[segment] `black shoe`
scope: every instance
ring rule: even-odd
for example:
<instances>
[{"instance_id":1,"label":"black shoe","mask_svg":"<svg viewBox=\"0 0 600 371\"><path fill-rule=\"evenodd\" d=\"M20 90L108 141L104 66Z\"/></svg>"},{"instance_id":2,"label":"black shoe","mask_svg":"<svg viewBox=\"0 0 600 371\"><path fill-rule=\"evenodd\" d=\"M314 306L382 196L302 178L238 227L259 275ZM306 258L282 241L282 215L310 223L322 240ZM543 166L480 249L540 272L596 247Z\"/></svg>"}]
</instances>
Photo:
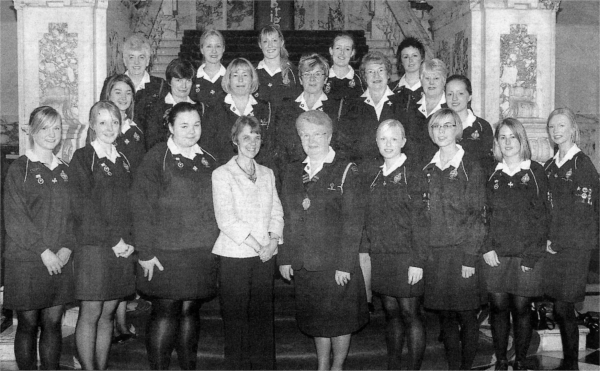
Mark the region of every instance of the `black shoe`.
<instances>
[{"instance_id":1,"label":"black shoe","mask_svg":"<svg viewBox=\"0 0 600 371\"><path fill-rule=\"evenodd\" d=\"M508 368L509 364L507 360L500 360L496 362L494 370L508 370Z\"/></svg>"},{"instance_id":2,"label":"black shoe","mask_svg":"<svg viewBox=\"0 0 600 371\"><path fill-rule=\"evenodd\" d=\"M514 361L513 366L513 370L528 370L530 369L527 364L523 361Z\"/></svg>"},{"instance_id":3,"label":"black shoe","mask_svg":"<svg viewBox=\"0 0 600 371\"><path fill-rule=\"evenodd\" d=\"M375 308L373 303L372 302L368 302L368 309L370 314L374 314L375 312Z\"/></svg>"}]
</instances>

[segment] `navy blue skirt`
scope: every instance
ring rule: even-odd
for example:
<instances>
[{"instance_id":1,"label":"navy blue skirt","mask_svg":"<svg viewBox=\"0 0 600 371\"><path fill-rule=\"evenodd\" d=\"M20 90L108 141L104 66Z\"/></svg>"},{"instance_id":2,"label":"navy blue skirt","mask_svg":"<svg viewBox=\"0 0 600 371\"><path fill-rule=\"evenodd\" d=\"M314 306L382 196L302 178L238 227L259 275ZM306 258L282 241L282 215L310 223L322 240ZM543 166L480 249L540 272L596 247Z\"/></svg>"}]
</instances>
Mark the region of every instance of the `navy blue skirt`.
<instances>
[{"instance_id":1,"label":"navy blue skirt","mask_svg":"<svg viewBox=\"0 0 600 371\"><path fill-rule=\"evenodd\" d=\"M535 297L543 295L542 278L544 259L538 260L532 270L524 273L521 268L521 264L522 258L516 257L499 257L500 265L496 267L491 267L482 259L480 265L482 268L482 272L485 279L487 292L492 293L506 293L526 297Z\"/></svg>"},{"instance_id":2,"label":"navy blue skirt","mask_svg":"<svg viewBox=\"0 0 600 371\"><path fill-rule=\"evenodd\" d=\"M372 254L371 257L372 268L371 281L373 291L383 295L404 298L417 297L423 295L424 291L424 280L422 279L417 283L413 285L408 283L408 270L411 264L410 254Z\"/></svg>"},{"instance_id":3,"label":"navy blue skirt","mask_svg":"<svg viewBox=\"0 0 600 371\"><path fill-rule=\"evenodd\" d=\"M592 251L586 250L562 250L554 254L546 254L543 269L543 290L546 295L556 300L567 302L575 303L584 301L586 288L587 279Z\"/></svg>"},{"instance_id":4,"label":"navy blue skirt","mask_svg":"<svg viewBox=\"0 0 600 371\"><path fill-rule=\"evenodd\" d=\"M308 271L304 269L294 272L295 295L296 301L296 320L301 331L310 336L317 337L334 337L349 334L358 330L368 323L369 317L364 280L360 267L356 267L355 272L351 276L349 283L344 286L338 285L335 280L335 270L319 271Z\"/></svg>"},{"instance_id":5,"label":"navy blue skirt","mask_svg":"<svg viewBox=\"0 0 600 371\"><path fill-rule=\"evenodd\" d=\"M5 260L5 269L4 307L10 309L21 311L42 309L67 304L74 301L73 268L72 257L69 261L61 270L62 273L58 274L50 275L41 258L37 261L25 261Z\"/></svg>"}]
</instances>

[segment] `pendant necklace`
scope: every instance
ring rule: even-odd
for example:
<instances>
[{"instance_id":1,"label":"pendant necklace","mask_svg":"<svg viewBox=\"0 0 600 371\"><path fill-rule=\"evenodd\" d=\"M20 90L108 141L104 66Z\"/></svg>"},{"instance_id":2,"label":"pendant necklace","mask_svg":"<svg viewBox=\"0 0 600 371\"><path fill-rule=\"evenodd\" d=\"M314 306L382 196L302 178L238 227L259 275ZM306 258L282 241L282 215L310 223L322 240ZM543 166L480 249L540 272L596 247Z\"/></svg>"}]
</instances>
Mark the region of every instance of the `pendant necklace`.
<instances>
[{"instance_id":1,"label":"pendant necklace","mask_svg":"<svg viewBox=\"0 0 600 371\"><path fill-rule=\"evenodd\" d=\"M239 163L236 158L236 160L235 161L239 168L245 173L249 180L250 180L254 183L255 183L257 178L256 175L256 170L253 164L252 165L253 170L250 173L245 170Z\"/></svg>"}]
</instances>

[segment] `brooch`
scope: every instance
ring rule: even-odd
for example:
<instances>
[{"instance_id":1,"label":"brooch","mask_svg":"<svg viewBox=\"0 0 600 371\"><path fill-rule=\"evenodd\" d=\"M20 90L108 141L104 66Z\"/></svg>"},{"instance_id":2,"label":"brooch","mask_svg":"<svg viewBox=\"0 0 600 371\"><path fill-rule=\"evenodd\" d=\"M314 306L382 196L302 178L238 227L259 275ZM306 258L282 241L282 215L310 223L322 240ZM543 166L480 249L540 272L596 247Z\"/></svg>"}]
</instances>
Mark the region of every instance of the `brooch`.
<instances>
[{"instance_id":1,"label":"brooch","mask_svg":"<svg viewBox=\"0 0 600 371\"><path fill-rule=\"evenodd\" d=\"M104 163L99 164L102 166L103 170L108 176L112 176L112 172L111 172L109 167Z\"/></svg>"},{"instance_id":2,"label":"brooch","mask_svg":"<svg viewBox=\"0 0 600 371\"><path fill-rule=\"evenodd\" d=\"M68 177L66 173L65 173L63 169L60 174L60 176L64 181L68 181Z\"/></svg>"},{"instance_id":3,"label":"brooch","mask_svg":"<svg viewBox=\"0 0 600 371\"><path fill-rule=\"evenodd\" d=\"M214 89L213 91L212 89L210 92L211 95L214 95L215 93Z\"/></svg>"},{"instance_id":4,"label":"brooch","mask_svg":"<svg viewBox=\"0 0 600 371\"><path fill-rule=\"evenodd\" d=\"M335 191L336 189L335 190L335 185L334 183L330 183L329 187L327 189L331 191Z\"/></svg>"},{"instance_id":5,"label":"brooch","mask_svg":"<svg viewBox=\"0 0 600 371\"><path fill-rule=\"evenodd\" d=\"M401 181L402 177L402 173L398 173L393 179L393 181L396 185L397 184Z\"/></svg>"},{"instance_id":6,"label":"brooch","mask_svg":"<svg viewBox=\"0 0 600 371\"><path fill-rule=\"evenodd\" d=\"M36 175L37 181L40 185L43 184L44 184L44 179L40 176L42 175L38 174Z\"/></svg>"},{"instance_id":7,"label":"brooch","mask_svg":"<svg viewBox=\"0 0 600 371\"><path fill-rule=\"evenodd\" d=\"M328 94L330 93L331 89L330 81L325 84L324 91L327 95Z\"/></svg>"},{"instance_id":8,"label":"brooch","mask_svg":"<svg viewBox=\"0 0 600 371\"><path fill-rule=\"evenodd\" d=\"M508 185L511 189L514 185L514 182L513 184L512 181L508 183Z\"/></svg>"},{"instance_id":9,"label":"brooch","mask_svg":"<svg viewBox=\"0 0 600 371\"><path fill-rule=\"evenodd\" d=\"M477 138L478 140L480 135L479 132L477 130L475 131L471 134L471 139L477 140Z\"/></svg>"},{"instance_id":10,"label":"brooch","mask_svg":"<svg viewBox=\"0 0 600 371\"><path fill-rule=\"evenodd\" d=\"M258 98L259 97L259 93L257 91L254 95L254 97Z\"/></svg>"},{"instance_id":11,"label":"brooch","mask_svg":"<svg viewBox=\"0 0 600 371\"><path fill-rule=\"evenodd\" d=\"M390 101L388 101L387 104L388 106L392 106L392 102Z\"/></svg>"},{"instance_id":12,"label":"brooch","mask_svg":"<svg viewBox=\"0 0 600 371\"><path fill-rule=\"evenodd\" d=\"M139 142L140 141L140 137L138 133L136 131L133 136L135 140Z\"/></svg>"},{"instance_id":13,"label":"brooch","mask_svg":"<svg viewBox=\"0 0 600 371\"><path fill-rule=\"evenodd\" d=\"M199 170L198 169L197 166L193 166L192 170L193 169L195 171Z\"/></svg>"},{"instance_id":14,"label":"brooch","mask_svg":"<svg viewBox=\"0 0 600 371\"><path fill-rule=\"evenodd\" d=\"M200 91L200 84L196 84L196 90L195 88L196 93L199 93Z\"/></svg>"},{"instance_id":15,"label":"brooch","mask_svg":"<svg viewBox=\"0 0 600 371\"><path fill-rule=\"evenodd\" d=\"M127 146L130 142L129 139L125 139L124 142Z\"/></svg>"},{"instance_id":16,"label":"brooch","mask_svg":"<svg viewBox=\"0 0 600 371\"><path fill-rule=\"evenodd\" d=\"M354 88L355 86L356 85L354 80L352 78L349 82L349 86L350 88Z\"/></svg>"},{"instance_id":17,"label":"brooch","mask_svg":"<svg viewBox=\"0 0 600 371\"><path fill-rule=\"evenodd\" d=\"M455 180L457 178L458 174L458 173L457 169L453 169L450 171L449 178L451 180Z\"/></svg>"},{"instance_id":18,"label":"brooch","mask_svg":"<svg viewBox=\"0 0 600 371\"><path fill-rule=\"evenodd\" d=\"M310 206L311 201L310 200L308 197L305 197L302 202L303 209L306 211Z\"/></svg>"},{"instance_id":19,"label":"brooch","mask_svg":"<svg viewBox=\"0 0 600 371\"><path fill-rule=\"evenodd\" d=\"M177 160L177 165L179 168L183 168L183 166L184 166L182 162L181 162L179 157L175 158L176 162Z\"/></svg>"},{"instance_id":20,"label":"brooch","mask_svg":"<svg viewBox=\"0 0 600 371\"><path fill-rule=\"evenodd\" d=\"M565 175L565 179L568 180L570 180L570 178L572 175L572 169L569 169Z\"/></svg>"},{"instance_id":21,"label":"brooch","mask_svg":"<svg viewBox=\"0 0 600 371\"><path fill-rule=\"evenodd\" d=\"M493 187L496 191L499 187L499 182L497 178L494 182L494 185Z\"/></svg>"},{"instance_id":22,"label":"brooch","mask_svg":"<svg viewBox=\"0 0 600 371\"><path fill-rule=\"evenodd\" d=\"M205 157L202 157L201 161L202 165L206 167L207 168L211 167L210 166L209 163L206 159Z\"/></svg>"},{"instance_id":23,"label":"brooch","mask_svg":"<svg viewBox=\"0 0 600 371\"><path fill-rule=\"evenodd\" d=\"M272 83L268 83L268 85L267 85L269 88L272 87Z\"/></svg>"},{"instance_id":24,"label":"brooch","mask_svg":"<svg viewBox=\"0 0 600 371\"><path fill-rule=\"evenodd\" d=\"M529 174L525 174L521 179L521 183L527 185L530 179L531 178L527 175Z\"/></svg>"},{"instance_id":25,"label":"brooch","mask_svg":"<svg viewBox=\"0 0 600 371\"><path fill-rule=\"evenodd\" d=\"M57 183L57 179L55 178L53 178L52 181L52 183Z\"/></svg>"}]
</instances>

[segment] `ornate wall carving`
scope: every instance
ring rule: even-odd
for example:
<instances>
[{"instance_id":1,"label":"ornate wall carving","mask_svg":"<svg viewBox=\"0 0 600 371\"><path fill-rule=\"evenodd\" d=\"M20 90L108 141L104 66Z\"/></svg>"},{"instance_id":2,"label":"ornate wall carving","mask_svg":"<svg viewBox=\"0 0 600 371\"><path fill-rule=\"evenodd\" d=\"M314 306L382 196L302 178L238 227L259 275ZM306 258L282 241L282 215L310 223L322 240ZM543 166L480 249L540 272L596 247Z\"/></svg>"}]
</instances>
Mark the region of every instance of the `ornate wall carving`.
<instances>
[{"instance_id":1,"label":"ornate wall carving","mask_svg":"<svg viewBox=\"0 0 600 371\"><path fill-rule=\"evenodd\" d=\"M254 28L254 0L227 0L227 30L250 30Z\"/></svg>"},{"instance_id":2,"label":"ornate wall carving","mask_svg":"<svg viewBox=\"0 0 600 371\"><path fill-rule=\"evenodd\" d=\"M538 117L536 100L537 76L537 35L528 35L526 24L510 24L510 34L504 34L500 36L500 120L509 117Z\"/></svg>"},{"instance_id":3,"label":"ornate wall carving","mask_svg":"<svg viewBox=\"0 0 600 371\"><path fill-rule=\"evenodd\" d=\"M218 29L223 29L225 25L224 20L224 5L222 0L196 0L196 25L198 30L203 30L207 28L212 27Z\"/></svg>"},{"instance_id":4,"label":"ornate wall carving","mask_svg":"<svg viewBox=\"0 0 600 371\"><path fill-rule=\"evenodd\" d=\"M78 141L83 126L79 121L78 86L79 82L78 69L78 58L76 50L78 45L78 33L68 33L68 23L48 23L49 32L43 35L39 42L39 75L40 105L52 106L61 114L63 122L63 140L57 156L68 160L79 146Z\"/></svg>"}]
</instances>

